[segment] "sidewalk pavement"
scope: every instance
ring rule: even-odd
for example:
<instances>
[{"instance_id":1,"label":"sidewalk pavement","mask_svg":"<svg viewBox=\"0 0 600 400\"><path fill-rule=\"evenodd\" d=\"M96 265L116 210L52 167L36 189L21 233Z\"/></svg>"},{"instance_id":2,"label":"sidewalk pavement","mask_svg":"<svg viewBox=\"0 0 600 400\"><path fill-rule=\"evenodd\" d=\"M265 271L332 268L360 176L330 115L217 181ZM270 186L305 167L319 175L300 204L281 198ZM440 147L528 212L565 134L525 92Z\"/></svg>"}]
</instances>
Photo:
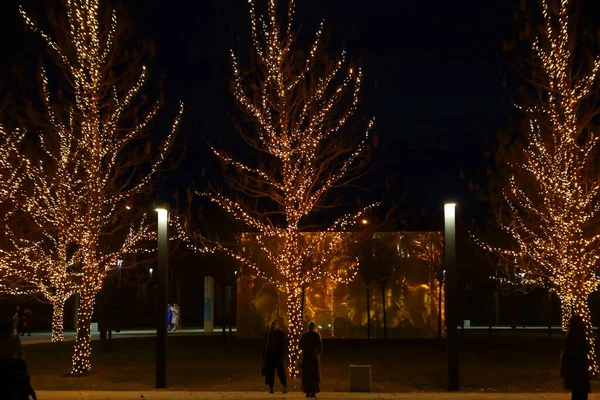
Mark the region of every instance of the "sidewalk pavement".
<instances>
[{"instance_id":1,"label":"sidewalk pavement","mask_svg":"<svg viewBox=\"0 0 600 400\"><path fill-rule=\"evenodd\" d=\"M139 330L129 330L117 332L112 331L112 339L117 339L129 337L152 337L156 335L156 330L148 329L141 329ZM31 336L20 336L21 344L26 345L44 343L49 343L51 340L51 332L36 332L31 334ZM168 333L169 336L190 335L195 335L204 334L204 329L181 329L183 330ZM76 337L76 332L72 331L68 331L64 333L65 341L74 341ZM98 332L92 332L92 340L99 340L100 337ZM207 335L221 335L221 331L214 331L216 332L206 334ZM234 328L231 332L235 332Z\"/></svg>"},{"instance_id":2,"label":"sidewalk pavement","mask_svg":"<svg viewBox=\"0 0 600 400\"><path fill-rule=\"evenodd\" d=\"M303 393L295 392L284 395L280 392L273 394L265 392L201 392L169 391L152 390L154 391L82 391L37 391L39 400L176 400L248 400L270 399L274 400L287 399L300 399L305 397ZM340 400L344 399L357 400L567 400L571 395L567 393L465 393L461 392L455 393L360 393L338 392L319 393L316 397L326 400Z\"/></svg>"}]
</instances>

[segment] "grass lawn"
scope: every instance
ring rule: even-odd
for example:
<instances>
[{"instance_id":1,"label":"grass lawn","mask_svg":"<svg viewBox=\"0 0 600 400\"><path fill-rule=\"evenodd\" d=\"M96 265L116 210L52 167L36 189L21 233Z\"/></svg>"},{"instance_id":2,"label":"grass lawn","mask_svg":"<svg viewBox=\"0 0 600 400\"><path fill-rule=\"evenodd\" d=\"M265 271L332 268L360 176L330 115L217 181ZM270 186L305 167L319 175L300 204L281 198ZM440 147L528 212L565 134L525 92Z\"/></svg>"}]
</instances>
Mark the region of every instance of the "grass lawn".
<instances>
[{"instance_id":1,"label":"grass lawn","mask_svg":"<svg viewBox=\"0 0 600 400\"><path fill-rule=\"evenodd\" d=\"M460 358L461 389L468 391L510 392L562 391L562 383L558 374L559 357L563 339L559 335L551 338L541 333L495 333L489 338L486 333L467 332L461 339ZM446 386L446 355L444 342L413 340L324 340L324 353L322 357L322 391L347 391L348 365L353 364L372 364L373 390L379 392L444 391ZM155 369L154 338L126 338L113 340L111 352L100 352L98 340L94 342L93 373L81 378L68 378L73 342L54 344L32 344L24 348L34 388L40 390L148 390L154 387ZM261 347L261 341L240 341L225 347L220 336L173 336L168 339L168 385L173 390L256 391L265 390L263 378L259 376ZM299 390L299 380L294 379L289 382L290 390Z\"/></svg>"}]
</instances>

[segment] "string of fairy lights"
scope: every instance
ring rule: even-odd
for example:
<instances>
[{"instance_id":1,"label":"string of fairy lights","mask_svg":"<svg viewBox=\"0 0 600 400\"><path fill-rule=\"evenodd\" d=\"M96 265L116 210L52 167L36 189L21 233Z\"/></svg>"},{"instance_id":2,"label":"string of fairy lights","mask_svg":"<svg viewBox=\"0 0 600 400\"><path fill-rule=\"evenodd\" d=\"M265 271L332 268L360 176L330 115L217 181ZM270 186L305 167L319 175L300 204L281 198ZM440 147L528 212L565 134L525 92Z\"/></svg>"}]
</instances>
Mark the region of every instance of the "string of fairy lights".
<instances>
[{"instance_id":1,"label":"string of fairy lights","mask_svg":"<svg viewBox=\"0 0 600 400\"><path fill-rule=\"evenodd\" d=\"M510 213L510 223L502 223L502 228L516 240L517 250L497 249L474 238L478 244L490 251L498 252L518 265L522 282L537 285L543 284L549 287L560 297L563 329L567 330L570 317L575 314L581 315L588 327L590 369L595 373L599 373L587 297L600 286L600 278L597 273L600 256L600 234L587 232L586 226L597 217L600 206L600 182L593 167L599 136L588 130L580 116L584 101L597 81L597 75L600 68L600 57L595 57L588 73L572 76L573 48L569 20L570 0L561 0L557 12L551 11L548 0L543 0L541 4L544 21L544 34L538 36L532 47L535 55L539 58L544 81L539 87L543 92L543 104L523 108L530 122L522 157L517 165L510 165L516 172L510 177L505 195Z\"/></svg>"},{"instance_id":2,"label":"string of fairy lights","mask_svg":"<svg viewBox=\"0 0 600 400\"><path fill-rule=\"evenodd\" d=\"M63 325L63 315L65 302L78 290L77 282L82 275L71 268L78 263L78 252L68 256L65 243L61 240L64 236L53 237L49 235L45 241L35 241L12 234L10 240L10 246L6 257L11 257L10 261L0 265L0 282L15 282L10 291L0 287L1 291L14 295L31 295L38 294L53 306L52 333L52 342L58 342L64 340Z\"/></svg>"},{"instance_id":3,"label":"string of fairy lights","mask_svg":"<svg viewBox=\"0 0 600 400\"><path fill-rule=\"evenodd\" d=\"M154 153L151 148L132 159L122 153L129 144L146 136L150 125L160 108L159 100L142 110L139 105L140 94L149 74L144 65L138 73L132 68L114 77L105 73L114 66L112 57L117 55L117 15L113 9L107 25L100 20L100 0L67 0L62 5L65 15L57 20L64 30L57 40L47 33L20 7L20 12L27 27L38 34L58 59L57 63L72 96L65 98L54 97L50 88L50 79L45 69L41 70L42 97L47 125L38 134L41 156L34 159L16 151L23 134L17 131L10 138L1 128L0 159L3 181L0 190L0 199L19 198L14 206L30 220L33 228L24 233L15 229L7 230L10 238L0 257L0 290L16 294L38 293L54 304L53 323L53 340L62 340L63 304L73 293L79 293L78 331L72 359L72 376L83 375L91 370L91 336L90 327L96 293L101 289L103 280L124 254L139 252L138 244L154 234L144 216L117 238L113 233L120 217L127 214L133 199L147 188L152 178L162 166L175 138L183 111L181 103L168 135ZM128 111L134 107L139 113L131 127ZM137 165L144 165L143 174L137 174L134 170ZM115 245L107 246L104 239L108 234ZM12 176L5 176L5 171L16 171Z\"/></svg>"},{"instance_id":4,"label":"string of fairy lights","mask_svg":"<svg viewBox=\"0 0 600 400\"><path fill-rule=\"evenodd\" d=\"M325 207L328 193L354 179L353 173L364 155L374 121L368 121L363 137L354 144L335 144L330 138L340 132L354 114L358 105L363 71L346 64L345 52L339 60L325 62L325 68L321 68L326 55L323 42L324 22L317 27L314 40L303 60L295 47L294 16L295 1L288 1L286 25L279 22L277 0L268 0L265 15L258 15L255 0L249 0L252 43L259 67L253 66L255 73L243 74L236 54L231 51L234 80L233 94L240 107L257 126L252 135L241 134L251 148L270 157L265 165L254 167L216 148L211 149L226 169L226 177L232 190L244 197L269 199L277 207L273 212L263 214L256 206L233 198L218 190L196 193L208 198L236 219L257 232L245 234L245 240L252 240L275 268L273 275L264 271L248 255L230 249L216 242L199 237L188 247L200 253L224 252L235 258L250 274L276 284L287 296L290 374L295 376L299 340L303 326L301 308L303 287L318 279L327 278L339 282L352 280L356 275L355 264L343 271L332 270L329 265L333 254L338 253L348 237L346 230L377 204L366 206L356 213L344 215L319 234L303 232L303 218ZM307 268L306 254L315 254ZM281 221L271 220L270 215L281 215Z\"/></svg>"}]
</instances>

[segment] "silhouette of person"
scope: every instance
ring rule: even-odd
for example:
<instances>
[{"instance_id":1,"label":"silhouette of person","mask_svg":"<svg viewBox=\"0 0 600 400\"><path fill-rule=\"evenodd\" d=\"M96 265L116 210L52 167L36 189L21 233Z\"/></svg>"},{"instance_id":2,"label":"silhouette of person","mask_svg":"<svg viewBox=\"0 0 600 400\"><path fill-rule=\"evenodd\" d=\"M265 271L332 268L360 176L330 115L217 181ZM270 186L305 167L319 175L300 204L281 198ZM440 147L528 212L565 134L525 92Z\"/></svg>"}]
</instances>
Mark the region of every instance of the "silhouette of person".
<instances>
[{"instance_id":1,"label":"silhouette of person","mask_svg":"<svg viewBox=\"0 0 600 400\"><path fill-rule=\"evenodd\" d=\"M587 400L591 390L590 385L590 375L588 359L589 345L586 336L586 326L582 317L578 315L574 315L570 320L569 329L565 341L564 349L561 356L561 377L564 379L565 389L572 391L572 400Z\"/></svg>"},{"instance_id":2,"label":"silhouette of person","mask_svg":"<svg viewBox=\"0 0 600 400\"><path fill-rule=\"evenodd\" d=\"M301 359L302 378L301 383L302 391L306 393L306 397L316 397L316 393L320 392L320 383L321 379L320 370L320 355L322 352L322 342L320 334L317 332L315 323L311 321L308 324L308 331L303 334L300 339L299 347L302 352Z\"/></svg>"},{"instance_id":3,"label":"silhouette of person","mask_svg":"<svg viewBox=\"0 0 600 400\"><path fill-rule=\"evenodd\" d=\"M285 334L280 328L278 320L274 320L271 324L270 328L265 338L265 342L263 348L263 354L262 358L263 364L262 373L265 377L265 382L269 387L270 393L274 393L273 386L274 388L275 370L283 387L283 393L287 393L287 378L283 364L283 360L285 355L286 339Z\"/></svg>"}]
</instances>

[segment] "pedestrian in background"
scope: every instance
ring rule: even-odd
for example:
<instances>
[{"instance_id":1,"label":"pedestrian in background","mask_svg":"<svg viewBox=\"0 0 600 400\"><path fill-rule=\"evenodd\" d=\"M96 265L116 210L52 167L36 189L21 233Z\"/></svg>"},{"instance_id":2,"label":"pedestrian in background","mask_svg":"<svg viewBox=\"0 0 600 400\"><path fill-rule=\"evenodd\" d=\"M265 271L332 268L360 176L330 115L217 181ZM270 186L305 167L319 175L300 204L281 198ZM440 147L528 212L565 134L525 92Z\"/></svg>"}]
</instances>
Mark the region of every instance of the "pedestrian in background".
<instances>
[{"instance_id":1,"label":"pedestrian in background","mask_svg":"<svg viewBox=\"0 0 600 400\"><path fill-rule=\"evenodd\" d=\"M175 331L179 331L180 329L180 308L179 306L176 302L173 306L172 325L172 330Z\"/></svg>"},{"instance_id":2,"label":"pedestrian in background","mask_svg":"<svg viewBox=\"0 0 600 400\"><path fill-rule=\"evenodd\" d=\"M27 336L31 336L32 328L32 313L31 309L28 308L24 310L24 332L27 333Z\"/></svg>"},{"instance_id":3,"label":"pedestrian in background","mask_svg":"<svg viewBox=\"0 0 600 400\"><path fill-rule=\"evenodd\" d=\"M306 397L316 397L316 393L320 393L320 384L321 380L320 367L320 355L322 352L322 342L320 334L316 331L316 325L312 320L308 324L308 330L300 337L299 348L301 351L301 372L302 370L301 385L302 391L306 393Z\"/></svg>"},{"instance_id":4,"label":"pedestrian in background","mask_svg":"<svg viewBox=\"0 0 600 400\"><path fill-rule=\"evenodd\" d=\"M173 313L173 308L171 304L168 304L167 315L167 321L168 331L171 331L173 327L172 323Z\"/></svg>"},{"instance_id":5,"label":"pedestrian in background","mask_svg":"<svg viewBox=\"0 0 600 400\"><path fill-rule=\"evenodd\" d=\"M18 335L19 331L19 327L20 319L18 311L13 314L12 321L13 333L14 335Z\"/></svg>"},{"instance_id":6,"label":"pedestrian in background","mask_svg":"<svg viewBox=\"0 0 600 400\"><path fill-rule=\"evenodd\" d=\"M565 389L572 391L572 400L587 400L591 390L590 385L590 375L588 358L589 346L586 335L586 326L582 317L578 315L574 315L570 320L569 329L565 341L564 349L561 356L561 377L564 379Z\"/></svg>"},{"instance_id":7,"label":"pedestrian in background","mask_svg":"<svg viewBox=\"0 0 600 400\"><path fill-rule=\"evenodd\" d=\"M263 347L263 353L262 358L263 364L261 374L265 376L265 384L269 386L270 393L274 393L275 370L283 387L283 394L287 393L287 378L283 364L283 360L285 355L286 341L285 333L280 328L278 320L274 320L271 325L267 333Z\"/></svg>"}]
</instances>

